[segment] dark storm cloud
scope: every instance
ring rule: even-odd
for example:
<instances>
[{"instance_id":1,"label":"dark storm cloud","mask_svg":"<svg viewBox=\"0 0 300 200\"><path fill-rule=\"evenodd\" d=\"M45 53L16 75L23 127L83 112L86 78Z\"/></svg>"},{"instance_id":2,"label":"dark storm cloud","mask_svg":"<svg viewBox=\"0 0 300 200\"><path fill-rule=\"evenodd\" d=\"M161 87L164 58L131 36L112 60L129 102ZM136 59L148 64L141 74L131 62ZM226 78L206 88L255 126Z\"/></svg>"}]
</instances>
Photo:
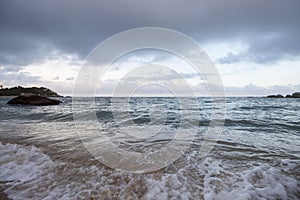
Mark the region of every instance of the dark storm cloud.
<instances>
[{"instance_id":1,"label":"dark storm cloud","mask_svg":"<svg viewBox=\"0 0 300 200\"><path fill-rule=\"evenodd\" d=\"M52 50L54 50L50 43L45 42L41 42L41 37L35 37L31 35L22 34L17 32L0 29L0 64L8 68L15 69L11 67L21 67L30 64L34 62L38 62L42 58L46 58Z\"/></svg>"},{"instance_id":2,"label":"dark storm cloud","mask_svg":"<svg viewBox=\"0 0 300 200\"><path fill-rule=\"evenodd\" d=\"M247 42L250 44L249 49L246 51L238 54L234 54L230 52L224 57L218 59L217 62L221 63L225 63L227 64L242 61L252 62L259 63L267 63L274 62L281 59L285 59L285 58L290 60L294 59L294 56L299 56L300 52L300 40L299 31L294 33L290 32L282 31L282 32L266 34L256 38L249 38Z\"/></svg>"},{"instance_id":3,"label":"dark storm cloud","mask_svg":"<svg viewBox=\"0 0 300 200\"><path fill-rule=\"evenodd\" d=\"M249 50L242 55L229 55L229 57L222 58L221 62L231 62L245 59L254 62L267 62L277 60L287 55L295 56L300 54L299 36L300 2L295 0L284 1L280 0L256 0L250 1L246 0L194 1L182 1L178 0L166 1L155 0L151 1L130 0L120 1L63 1L29 0L25 1L3 0L0 4L0 64L4 66L24 66L48 57L54 51L58 51L64 54L73 54L82 59L100 42L111 35L131 28L147 26L157 26L175 29L195 38L200 44L213 42L238 40L249 44Z\"/></svg>"}]
</instances>

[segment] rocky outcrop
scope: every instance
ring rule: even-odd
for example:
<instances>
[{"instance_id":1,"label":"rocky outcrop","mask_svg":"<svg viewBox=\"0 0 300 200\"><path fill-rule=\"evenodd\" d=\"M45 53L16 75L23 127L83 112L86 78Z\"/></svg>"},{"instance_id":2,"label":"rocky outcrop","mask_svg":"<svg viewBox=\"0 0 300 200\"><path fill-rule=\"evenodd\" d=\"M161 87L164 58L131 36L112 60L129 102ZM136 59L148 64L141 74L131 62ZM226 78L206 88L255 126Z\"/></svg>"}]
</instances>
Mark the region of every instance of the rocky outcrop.
<instances>
[{"instance_id":1,"label":"rocky outcrop","mask_svg":"<svg viewBox=\"0 0 300 200\"><path fill-rule=\"evenodd\" d=\"M33 94L23 94L19 96L14 98L7 102L7 104L16 105L31 105L38 106L53 105L57 105L62 102L61 101L54 99L52 99Z\"/></svg>"},{"instance_id":2,"label":"rocky outcrop","mask_svg":"<svg viewBox=\"0 0 300 200\"><path fill-rule=\"evenodd\" d=\"M292 94L292 97L295 98L300 98L300 92L296 92Z\"/></svg>"},{"instance_id":3,"label":"rocky outcrop","mask_svg":"<svg viewBox=\"0 0 300 200\"><path fill-rule=\"evenodd\" d=\"M284 96L280 94L276 94L278 95L268 95L267 98L284 98Z\"/></svg>"},{"instance_id":4,"label":"rocky outcrop","mask_svg":"<svg viewBox=\"0 0 300 200\"><path fill-rule=\"evenodd\" d=\"M291 95L286 95L285 98L300 98L300 92L296 92ZM267 98L284 98L284 96L280 94L276 94L278 95L268 95Z\"/></svg>"}]
</instances>

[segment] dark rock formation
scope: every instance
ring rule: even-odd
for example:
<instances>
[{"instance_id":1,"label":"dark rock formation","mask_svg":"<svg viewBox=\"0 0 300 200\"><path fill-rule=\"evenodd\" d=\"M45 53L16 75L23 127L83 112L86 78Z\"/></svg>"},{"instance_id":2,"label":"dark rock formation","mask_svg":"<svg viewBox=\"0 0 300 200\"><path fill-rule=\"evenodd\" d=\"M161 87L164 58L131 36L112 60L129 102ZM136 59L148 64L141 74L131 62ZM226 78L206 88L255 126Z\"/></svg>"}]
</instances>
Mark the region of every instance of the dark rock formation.
<instances>
[{"instance_id":1,"label":"dark rock formation","mask_svg":"<svg viewBox=\"0 0 300 200\"><path fill-rule=\"evenodd\" d=\"M286 95L285 98L300 98L300 92L296 92L291 95ZM284 96L280 94L276 94L278 95L268 95L267 98L284 98Z\"/></svg>"},{"instance_id":2,"label":"dark rock formation","mask_svg":"<svg viewBox=\"0 0 300 200\"><path fill-rule=\"evenodd\" d=\"M19 96L14 98L7 102L7 104L20 105L31 105L38 106L53 105L57 105L62 102L61 101L40 96L33 94L23 94Z\"/></svg>"},{"instance_id":3,"label":"dark rock formation","mask_svg":"<svg viewBox=\"0 0 300 200\"><path fill-rule=\"evenodd\" d=\"M295 98L300 98L300 92L296 92L292 94L292 97Z\"/></svg>"},{"instance_id":4,"label":"dark rock formation","mask_svg":"<svg viewBox=\"0 0 300 200\"><path fill-rule=\"evenodd\" d=\"M284 98L284 96L280 94L276 94L278 95L268 95L267 98Z\"/></svg>"}]
</instances>

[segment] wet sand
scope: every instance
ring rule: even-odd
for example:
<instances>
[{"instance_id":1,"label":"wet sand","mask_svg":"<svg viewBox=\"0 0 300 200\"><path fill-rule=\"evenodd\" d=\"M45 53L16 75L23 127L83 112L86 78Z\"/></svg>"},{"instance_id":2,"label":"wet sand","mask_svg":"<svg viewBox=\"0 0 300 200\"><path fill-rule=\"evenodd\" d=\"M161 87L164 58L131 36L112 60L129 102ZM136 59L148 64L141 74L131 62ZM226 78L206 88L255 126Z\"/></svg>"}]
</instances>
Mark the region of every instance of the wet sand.
<instances>
[{"instance_id":1,"label":"wet sand","mask_svg":"<svg viewBox=\"0 0 300 200\"><path fill-rule=\"evenodd\" d=\"M6 196L8 195L4 193L4 192L7 187L8 186L4 186L6 185L2 182L0 182L0 199L3 200L9 200L8 196Z\"/></svg>"}]
</instances>

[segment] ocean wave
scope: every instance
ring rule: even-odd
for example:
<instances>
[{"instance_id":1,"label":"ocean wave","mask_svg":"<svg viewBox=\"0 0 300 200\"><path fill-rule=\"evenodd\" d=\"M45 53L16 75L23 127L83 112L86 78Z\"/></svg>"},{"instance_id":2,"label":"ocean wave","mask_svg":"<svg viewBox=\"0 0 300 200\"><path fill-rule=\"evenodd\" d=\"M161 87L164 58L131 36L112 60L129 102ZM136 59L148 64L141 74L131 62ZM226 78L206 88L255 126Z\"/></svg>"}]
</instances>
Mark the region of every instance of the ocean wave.
<instances>
[{"instance_id":1,"label":"ocean wave","mask_svg":"<svg viewBox=\"0 0 300 200\"><path fill-rule=\"evenodd\" d=\"M275 168L265 164L251 164L251 167L243 168L239 168L239 166L231 167L227 165L223 165L222 161L209 158L201 159L195 162L193 153L189 156L187 164L179 170L165 169L159 172L155 172L146 174L133 174L121 171L114 170L96 165L87 166L63 161L54 161L41 149L31 146L26 146L14 144L4 144L0 143L0 181L5 183L6 187L5 192L9 198L14 199L128 199L220 199L300 199L300 182L292 175L286 175L300 166L299 161L292 161L285 158L278 163L282 168Z\"/></svg>"}]
</instances>

